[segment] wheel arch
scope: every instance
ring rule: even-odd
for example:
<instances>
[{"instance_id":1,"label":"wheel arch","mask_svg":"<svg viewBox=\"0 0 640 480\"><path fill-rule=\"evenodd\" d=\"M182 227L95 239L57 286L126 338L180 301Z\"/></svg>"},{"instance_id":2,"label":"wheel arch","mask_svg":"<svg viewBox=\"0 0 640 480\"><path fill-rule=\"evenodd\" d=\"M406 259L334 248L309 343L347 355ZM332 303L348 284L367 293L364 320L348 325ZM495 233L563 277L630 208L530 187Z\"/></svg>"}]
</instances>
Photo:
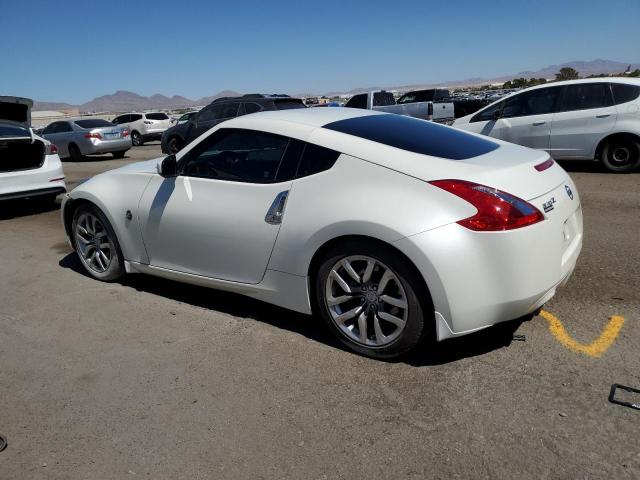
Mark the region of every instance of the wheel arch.
<instances>
[{"instance_id":1,"label":"wheel arch","mask_svg":"<svg viewBox=\"0 0 640 480\"><path fill-rule=\"evenodd\" d=\"M368 235L342 235L330 239L323 243L315 252L310 260L307 272L308 278L308 291L311 304L312 310L316 308L315 296L313 295L317 273L322 261L328 252L333 248L339 245L351 242L366 242L389 250L401 257L407 264L411 270L418 287L420 293L419 297L423 303L423 308L425 312L434 312L433 299L427 282L416 265L406 254L391 243L379 239Z\"/></svg>"},{"instance_id":2,"label":"wheel arch","mask_svg":"<svg viewBox=\"0 0 640 480\"><path fill-rule=\"evenodd\" d=\"M617 131L619 132L610 133L598 141L597 145L595 150L594 159L601 160L602 151L605 145L612 140L619 138L623 138L630 139L640 144L640 136L636 133L625 131Z\"/></svg>"}]
</instances>

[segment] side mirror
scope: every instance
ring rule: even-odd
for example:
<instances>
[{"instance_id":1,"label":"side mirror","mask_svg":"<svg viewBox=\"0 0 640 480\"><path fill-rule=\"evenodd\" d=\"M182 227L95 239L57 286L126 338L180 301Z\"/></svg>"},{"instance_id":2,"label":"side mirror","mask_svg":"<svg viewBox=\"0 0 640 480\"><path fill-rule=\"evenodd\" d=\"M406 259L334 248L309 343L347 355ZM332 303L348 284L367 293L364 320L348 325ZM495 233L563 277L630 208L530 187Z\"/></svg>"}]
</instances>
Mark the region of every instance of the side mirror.
<instances>
[{"instance_id":1,"label":"side mirror","mask_svg":"<svg viewBox=\"0 0 640 480\"><path fill-rule=\"evenodd\" d=\"M495 121L499 120L500 119L502 115L500 110L497 110L493 112L492 116L492 120Z\"/></svg>"},{"instance_id":2,"label":"side mirror","mask_svg":"<svg viewBox=\"0 0 640 480\"><path fill-rule=\"evenodd\" d=\"M160 176L167 178L177 177L177 161L175 155L169 155L157 163L157 171Z\"/></svg>"}]
</instances>

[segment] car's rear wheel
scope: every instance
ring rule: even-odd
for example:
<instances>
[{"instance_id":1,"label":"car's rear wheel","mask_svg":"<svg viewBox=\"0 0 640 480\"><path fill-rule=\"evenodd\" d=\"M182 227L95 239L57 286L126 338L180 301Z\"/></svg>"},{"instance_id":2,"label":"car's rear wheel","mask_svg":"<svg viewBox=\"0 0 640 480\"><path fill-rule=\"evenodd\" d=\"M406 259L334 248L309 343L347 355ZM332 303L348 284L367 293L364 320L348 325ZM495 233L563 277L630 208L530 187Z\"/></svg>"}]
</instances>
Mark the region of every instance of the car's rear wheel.
<instances>
[{"instance_id":1,"label":"car's rear wheel","mask_svg":"<svg viewBox=\"0 0 640 480\"><path fill-rule=\"evenodd\" d=\"M112 154L113 158L118 159L124 158L126 151L125 149L124 151L122 151L112 152Z\"/></svg>"},{"instance_id":2,"label":"car's rear wheel","mask_svg":"<svg viewBox=\"0 0 640 480\"><path fill-rule=\"evenodd\" d=\"M420 286L415 274L405 258L392 250L376 244L364 242L353 242L336 246L327 253L318 270L315 281L315 294L316 306L331 330L349 348L361 354L380 359L388 359L400 356L414 348L423 340L433 323L425 319L423 305L420 300Z\"/></svg>"},{"instance_id":3,"label":"car's rear wheel","mask_svg":"<svg viewBox=\"0 0 640 480\"><path fill-rule=\"evenodd\" d=\"M142 136L139 132L135 131L131 132L131 137L133 146L141 146L144 144L144 140Z\"/></svg>"},{"instance_id":4,"label":"car's rear wheel","mask_svg":"<svg viewBox=\"0 0 640 480\"><path fill-rule=\"evenodd\" d=\"M621 137L608 141L602 149L601 160L603 164L609 171L619 173L628 172L632 171L640 166L640 143L630 138Z\"/></svg>"},{"instance_id":5,"label":"car's rear wheel","mask_svg":"<svg viewBox=\"0 0 640 480\"><path fill-rule=\"evenodd\" d=\"M74 247L86 271L94 278L104 281L112 281L117 279L125 273L123 256L114 231L106 217L97 207L89 204L79 206L74 213L72 227L72 232Z\"/></svg>"},{"instance_id":6,"label":"car's rear wheel","mask_svg":"<svg viewBox=\"0 0 640 480\"><path fill-rule=\"evenodd\" d=\"M70 144L68 147L69 155L72 160L76 162L81 162L84 158L78 146L74 144Z\"/></svg>"},{"instance_id":7,"label":"car's rear wheel","mask_svg":"<svg viewBox=\"0 0 640 480\"><path fill-rule=\"evenodd\" d=\"M179 152L183 147L184 146L182 141L177 137L173 137L168 141L167 145L167 149L169 154L175 154Z\"/></svg>"}]
</instances>

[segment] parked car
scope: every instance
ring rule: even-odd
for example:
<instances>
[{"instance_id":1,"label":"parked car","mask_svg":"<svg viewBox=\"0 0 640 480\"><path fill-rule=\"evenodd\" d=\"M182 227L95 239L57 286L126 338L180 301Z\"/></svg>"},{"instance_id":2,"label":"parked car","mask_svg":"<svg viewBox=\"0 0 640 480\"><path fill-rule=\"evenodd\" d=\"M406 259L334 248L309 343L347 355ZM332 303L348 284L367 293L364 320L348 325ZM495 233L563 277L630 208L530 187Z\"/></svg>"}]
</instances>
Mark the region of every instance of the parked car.
<instances>
[{"instance_id":1,"label":"parked car","mask_svg":"<svg viewBox=\"0 0 640 480\"><path fill-rule=\"evenodd\" d=\"M462 335L533 312L550 299L571 274L582 245L582 218L578 191L568 174L548 154L410 117L347 108L313 108L301 110L263 112L223 122L174 155L135 164L98 175L75 188L63 202L63 219L66 232L87 273L98 280L113 281L127 272L144 273L240 293L304 313L320 315L338 338L353 350L377 358L392 358L412 349L433 333L439 340Z\"/></svg>"},{"instance_id":2,"label":"parked car","mask_svg":"<svg viewBox=\"0 0 640 480\"><path fill-rule=\"evenodd\" d=\"M555 159L599 160L610 172L627 172L640 167L640 79L624 78L595 78L551 83L522 90L488 106L476 113L456 120L454 126L461 129L490 136L529 147L546 151Z\"/></svg>"},{"instance_id":3,"label":"parked car","mask_svg":"<svg viewBox=\"0 0 640 480\"><path fill-rule=\"evenodd\" d=\"M61 193L66 192L62 165L55 145L43 138L34 134L30 127L31 116L30 112L33 105L32 99L20 97L0 96L0 200L31 197L35 197L45 200L52 201Z\"/></svg>"},{"instance_id":4,"label":"parked car","mask_svg":"<svg viewBox=\"0 0 640 480\"><path fill-rule=\"evenodd\" d=\"M232 118L262 111L307 108L302 100L284 95L249 94L238 97L225 97L219 98L195 114L184 123L179 123L168 129L162 136L161 147L163 153L176 153L197 137L219 123Z\"/></svg>"},{"instance_id":5,"label":"parked car","mask_svg":"<svg viewBox=\"0 0 640 480\"><path fill-rule=\"evenodd\" d=\"M435 89L429 89L417 90L405 93L397 100L397 105L421 102L434 102L434 111L438 110L437 104L453 103L454 108L454 117L458 118L474 112L478 110L489 103L485 100L481 100L468 98L460 98L452 97L448 89L433 88ZM449 117L445 120L451 120Z\"/></svg>"},{"instance_id":6,"label":"parked car","mask_svg":"<svg viewBox=\"0 0 640 480\"><path fill-rule=\"evenodd\" d=\"M131 148L132 144L129 130L124 127L118 127L103 119L93 118L84 118L71 120L57 121L50 124L42 131L42 136L56 145L61 158L70 158L74 161L81 161L85 155L111 153L114 158L123 158L127 150Z\"/></svg>"},{"instance_id":7,"label":"parked car","mask_svg":"<svg viewBox=\"0 0 640 480\"><path fill-rule=\"evenodd\" d=\"M452 102L414 101L410 95L414 92L409 92L401 97L405 101L401 104L396 102L395 98L391 92L380 90L355 95L348 100L344 107L365 109L408 116L443 123L451 123L454 119L454 106Z\"/></svg>"},{"instance_id":8,"label":"parked car","mask_svg":"<svg viewBox=\"0 0 640 480\"><path fill-rule=\"evenodd\" d=\"M157 140L161 138L164 131L171 127L171 120L167 114L162 112L138 113L134 112L117 116L112 120L113 124L125 127L131 132L131 139L133 146L142 146L146 141Z\"/></svg>"}]
</instances>

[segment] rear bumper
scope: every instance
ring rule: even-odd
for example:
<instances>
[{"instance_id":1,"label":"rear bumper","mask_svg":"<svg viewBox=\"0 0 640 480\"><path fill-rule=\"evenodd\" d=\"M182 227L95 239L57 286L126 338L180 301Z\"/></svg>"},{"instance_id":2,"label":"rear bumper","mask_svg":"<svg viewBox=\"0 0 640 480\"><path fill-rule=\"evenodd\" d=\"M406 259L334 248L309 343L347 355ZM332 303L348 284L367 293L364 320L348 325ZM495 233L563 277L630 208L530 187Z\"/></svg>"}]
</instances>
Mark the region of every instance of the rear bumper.
<instances>
[{"instance_id":1,"label":"rear bumper","mask_svg":"<svg viewBox=\"0 0 640 480\"><path fill-rule=\"evenodd\" d=\"M82 154L101 154L128 150L132 147L131 138L123 138L125 139L109 140L95 140L91 142L87 142L87 144L82 146Z\"/></svg>"},{"instance_id":2,"label":"rear bumper","mask_svg":"<svg viewBox=\"0 0 640 480\"><path fill-rule=\"evenodd\" d=\"M62 166L58 155L47 155L41 168L9 172L0 172L0 199L23 198L44 195L52 195L65 192L66 188Z\"/></svg>"},{"instance_id":3,"label":"rear bumper","mask_svg":"<svg viewBox=\"0 0 640 480\"><path fill-rule=\"evenodd\" d=\"M582 246L582 213L578 202L574 210L560 219L549 219L532 226L504 232L474 232L454 223L400 240L394 244L411 259L421 272L427 284L434 304L438 340L465 335L501 322L517 319L533 312L553 297L557 288L566 283L574 268ZM571 239L562 232L566 224L572 224Z\"/></svg>"}]
</instances>

